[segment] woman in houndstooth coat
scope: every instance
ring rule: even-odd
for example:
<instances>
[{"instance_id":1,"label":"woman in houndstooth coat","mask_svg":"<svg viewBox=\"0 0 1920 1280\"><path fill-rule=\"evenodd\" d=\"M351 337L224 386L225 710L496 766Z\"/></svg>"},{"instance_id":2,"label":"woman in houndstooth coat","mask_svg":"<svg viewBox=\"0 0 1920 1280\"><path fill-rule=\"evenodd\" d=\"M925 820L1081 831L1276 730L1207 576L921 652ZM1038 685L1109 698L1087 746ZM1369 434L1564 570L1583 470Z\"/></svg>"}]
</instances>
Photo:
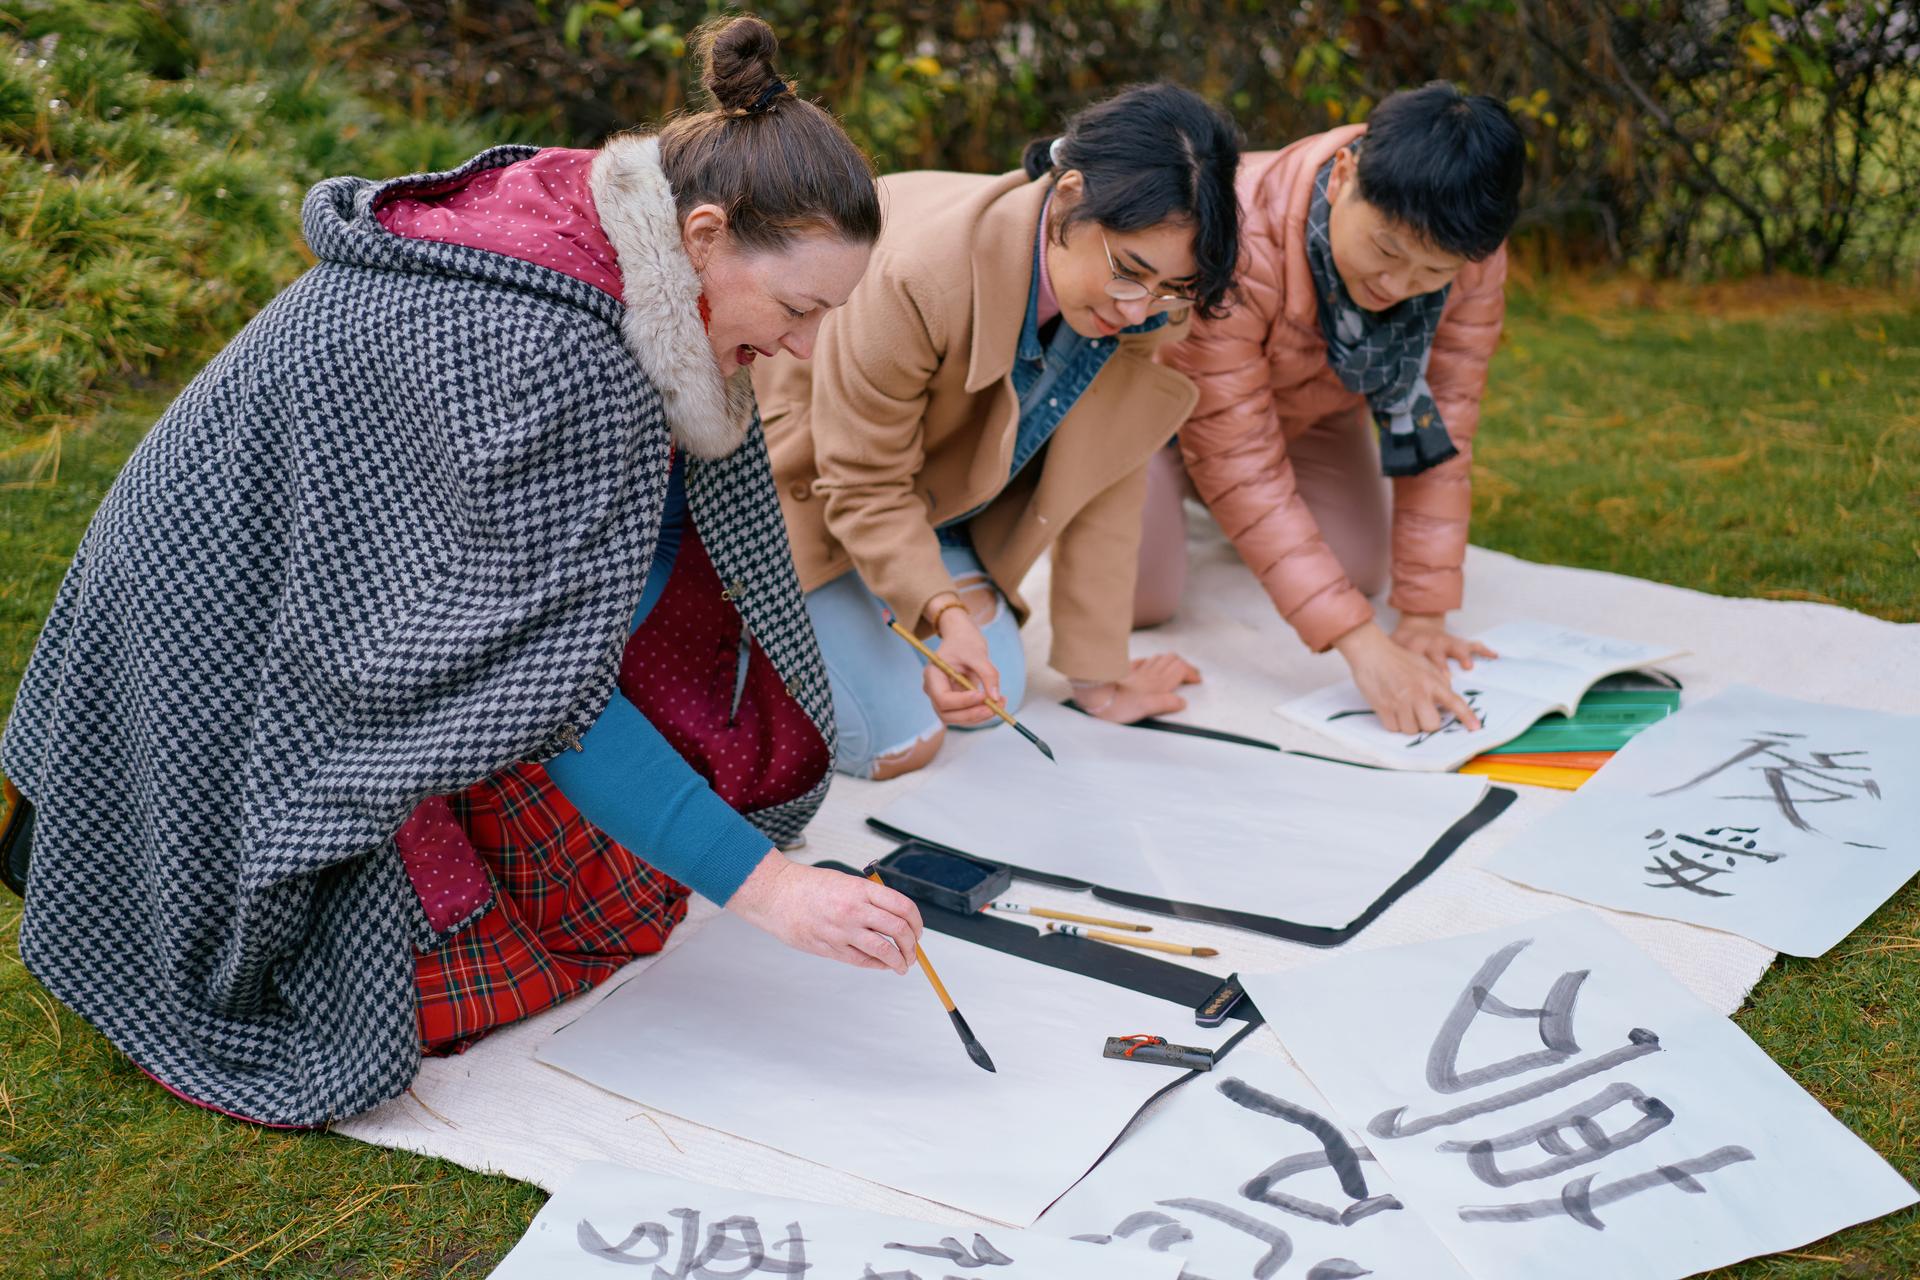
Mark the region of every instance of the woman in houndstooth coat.
<instances>
[{"instance_id":1,"label":"woman in houndstooth coat","mask_svg":"<svg viewBox=\"0 0 1920 1280\"><path fill-rule=\"evenodd\" d=\"M318 264L274 300L183 392L136 452L95 516L42 632L0 749L0 763L33 815L21 952L36 976L161 1084L190 1101L264 1123L313 1126L403 1091L421 1059L579 992L665 939L693 887L802 950L903 972L920 924L911 902L876 885L786 858L827 788L833 739L830 699L791 563L746 368L758 354L807 356L821 318L859 282L881 222L871 169L834 120L776 75L772 31L744 17L709 29L705 79L714 107L592 151L496 147L453 171L381 182L333 178L308 194L302 223Z\"/></svg>"}]
</instances>

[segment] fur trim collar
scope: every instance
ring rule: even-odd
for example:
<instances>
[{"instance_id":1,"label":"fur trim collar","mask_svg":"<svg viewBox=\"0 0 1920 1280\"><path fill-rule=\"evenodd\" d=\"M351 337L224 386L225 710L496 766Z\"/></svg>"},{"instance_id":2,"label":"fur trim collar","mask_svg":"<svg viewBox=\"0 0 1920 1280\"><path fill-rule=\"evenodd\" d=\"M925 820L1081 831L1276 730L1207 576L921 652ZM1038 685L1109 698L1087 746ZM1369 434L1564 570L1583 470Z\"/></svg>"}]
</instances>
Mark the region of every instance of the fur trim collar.
<instances>
[{"instance_id":1,"label":"fur trim collar","mask_svg":"<svg viewBox=\"0 0 1920 1280\"><path fill-rule=\"evenodd\" d=\"M601 225L614 247L622 278L624 310L621 328L628 348L659 391L674 442L695 457L710 460L726 457L739 447L751 425L754 403L750 374L743 368L730 378L721 378L697 309L702 286L683 248L675 197L661 167L658 138L631 136L608 140L592 163L588 183Z\"/></svg>"}]
</instances>

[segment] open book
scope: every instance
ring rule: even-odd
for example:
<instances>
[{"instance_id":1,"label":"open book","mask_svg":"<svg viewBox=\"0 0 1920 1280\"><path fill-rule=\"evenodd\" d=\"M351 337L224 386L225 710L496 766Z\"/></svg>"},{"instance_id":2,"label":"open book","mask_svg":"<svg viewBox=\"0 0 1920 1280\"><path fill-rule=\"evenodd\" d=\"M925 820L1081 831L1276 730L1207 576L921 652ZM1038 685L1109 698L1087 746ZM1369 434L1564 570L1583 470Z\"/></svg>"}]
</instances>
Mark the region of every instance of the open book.
<instances>
[{"instance_id":1,"label":"open book","mask_svg":"<svg viewBox=\"0 0 1920 1280\"><path fill-rule=\"evenodd\" d=\"M1674 659L1686 650L1591 635L1540 622L1505 623L1476 638L1500 655L1498 659L1476 659L1472 671L1454 671L1453 686L1481 718L1483 728L1472 732L1450 715L1436 731L1407 735L1383 729L1366 699L1351 681L1343 681L1275 708L1276 712L1337 742L1353 759L1416 772L1453 770L1476 755L1512 740L1543 716L1553 713L1572 715L1583 694L1600 678Z\"/></svg>"}]
</instances>

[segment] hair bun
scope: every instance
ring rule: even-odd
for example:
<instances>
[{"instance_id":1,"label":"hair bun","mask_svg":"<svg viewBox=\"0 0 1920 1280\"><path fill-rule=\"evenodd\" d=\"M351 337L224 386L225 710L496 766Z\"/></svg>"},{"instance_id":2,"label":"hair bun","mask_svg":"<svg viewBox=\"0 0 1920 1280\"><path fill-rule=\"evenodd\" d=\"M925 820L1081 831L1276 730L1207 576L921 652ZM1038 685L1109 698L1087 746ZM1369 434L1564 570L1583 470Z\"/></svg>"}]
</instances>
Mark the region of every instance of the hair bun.
<instances>
[{"instance_id":1,"label":"hair bun","mask_svg":"<svg viewBox=\"0 0 1920 1280\"><path fill-rule=\"evenodd\" d=\"M766 22L754 16L741 16L711 24L699 34L703 85L719 109L739 115L764 104L776 85L784 84L774 65L779 46L774 31Z\"/></svg>"}]
</instances>

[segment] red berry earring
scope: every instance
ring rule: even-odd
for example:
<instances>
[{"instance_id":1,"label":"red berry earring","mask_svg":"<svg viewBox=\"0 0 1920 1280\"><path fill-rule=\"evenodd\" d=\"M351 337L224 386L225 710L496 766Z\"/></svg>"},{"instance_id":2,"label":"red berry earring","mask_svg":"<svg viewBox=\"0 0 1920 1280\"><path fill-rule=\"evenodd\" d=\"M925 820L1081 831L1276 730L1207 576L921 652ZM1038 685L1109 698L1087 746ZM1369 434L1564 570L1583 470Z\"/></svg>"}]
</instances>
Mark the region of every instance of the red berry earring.
<instances>
[{"instance_id":1,"label":"red berry earring","mask_svg":"<svg viewBox=\"0 0 1920 1280\"><path fill-rule=\"evenodd\" d=\"M703 329L710 333L711 327L711 308L706 296L703 292L698 297L697 301L699 314L703 324Z\"/></svg>"}]
</instances>

